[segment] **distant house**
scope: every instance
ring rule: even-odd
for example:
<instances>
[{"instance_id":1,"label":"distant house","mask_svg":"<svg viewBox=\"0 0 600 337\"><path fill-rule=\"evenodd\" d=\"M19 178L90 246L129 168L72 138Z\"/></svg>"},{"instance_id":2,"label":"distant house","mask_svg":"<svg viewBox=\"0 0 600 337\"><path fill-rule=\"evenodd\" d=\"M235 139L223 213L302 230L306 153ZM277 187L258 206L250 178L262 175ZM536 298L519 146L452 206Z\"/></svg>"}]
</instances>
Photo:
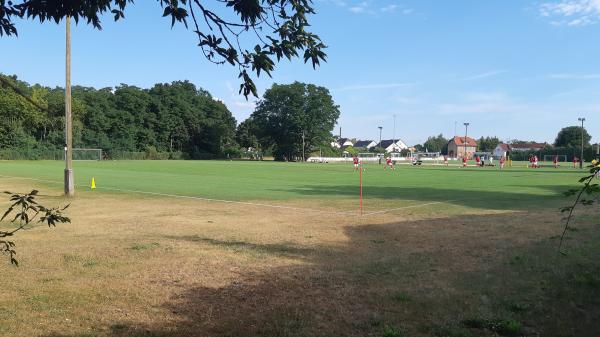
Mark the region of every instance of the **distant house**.
<instances>
[{"instance_id":1,"label":"distant house","mask_svg":"<svg viewBox=\"0 0 600 337\"><path fill-rule=\"evenodd\" d=\"M386 152L390 153L395 152L399 152L403 150L408 149L408 146L401 140L382 140L380 144L376 145L378 147L383 148Z\"/></svg>"},{"instance_id":2,"label":"distant house","mask_svg":"<svg viewBox=\"0 0 600 337\"><path fill-rule=\"evenodd\" d=\"M549 145L546 143L542 143L530 142L532 143L527 143L511 144L510 147L512 151L521 152L530 152L539 151Z\"/></svg>"},{"instance_id":3,"label":"distant house","mask_svg":"<svg viewBox=\"0 0 600 337\"><path fill-rule=\"evenodd\" d=\"M497 145L497 146L493 151L493 157L498 158L504 157L506 158L511 150L510 145L503 143L501 143Z\"/></svg>"},{"instance_id":4,"label":"distant house","mask_svg":"<svg viewBox=\"0 0 600 337\"><path fill-rule=\"evenodd\" d=\"M469 137L464 137L456 136L448 142L448 156L452 158L462 158L466 156L466 158L471 158L476 151L477 147L477 143L474 139Z\"/></svg>"},{"instance_id":5,"label":"distant house","mask_svg":"<svg viewBox=\"0 0 600 337\"><path fill-rule=\"evenodd\" d=\"M354 145L351 139L347 138L341 138L336 141L335 140L330 143L330 145L334 148L339 148L337 149L344 148L345 148L349 146L354 146Z\"/></svg>"},{"instance_id":6,"label":"distant house","mask_svg":"<svg viewBox=\"0 0 600 337\"><path fill-rule=\"evenodd\" d=\"M350 146L354 146L354 144L351 139L347 138L340 138L338 141L339 146L343 148L346 147Z\"/></svg>"},{"instance_id":7,"label":"distant house","mask_svg":"<svg viewBox=\"0 0 600 337\"><path fill-rule=\"evenodd\" d=\"M354 148L363 148L368 150L376 146L378 144L374 141L370 140L360 140L362 141L358 141L354 144Z\"/></svg>"}]
</instances>

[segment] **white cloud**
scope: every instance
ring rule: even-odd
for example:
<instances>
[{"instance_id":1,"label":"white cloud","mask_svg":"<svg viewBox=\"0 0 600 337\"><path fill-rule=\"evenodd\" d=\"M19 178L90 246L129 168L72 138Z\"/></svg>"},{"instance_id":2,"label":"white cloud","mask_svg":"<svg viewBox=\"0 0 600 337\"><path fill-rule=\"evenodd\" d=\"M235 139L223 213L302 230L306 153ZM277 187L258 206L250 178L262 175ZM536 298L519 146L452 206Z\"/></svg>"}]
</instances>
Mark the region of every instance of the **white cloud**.
<instances>
[{"instance_id":1,"label":"white cloud","mask_svg":"<svg viewBox=\"0 0 600 337\"><path fill-rule=\"evenodd\" d=\"M551 19L550 24L562 26L582 26L594 24L600 22L600 0L558 0L560 1L546 2L540 5L539 11L541 16Z\"/></svg>"},{"instance_id":2,"label":"white cloud","mask_svg":"<svg viewBox=\"0 0 600 337\"><path fill-rule=\"evenodd\" d=\"M369 9L369 5L365 2L362 2L354 6L349 7L349 10L354 13L364 13L370 11Z\"/></svg>"},{"instance_id":3,"label":"white cloud","mask_svg":"<svg viewBox=\"0 0 600 337\"><path fill-rule=\"evenodd\" d=\"M466 77L461 79L463 81L468 81L472 80L481 79L498 75L508 72L505 70L493 70L495 71L490 71Z\"/></svg>"},{"instance_id":4,"label":"white cloud","mask_svg":"<svg viewBox=\"0 0 600 337\"><path fill-rule=\"evenodd\" d=\"M244 98L235 90L233 86L230 82L226 82L225 84L228 90L229 94L229 100L224 100L218 99L227 105L235 107L237 112L245 114L249 114L253 110L256 108L256 102L248 100Z\"/></svg>"},{"instance_id":5,"label":"white cloud","mask_svg":"<svg viewBox=\"0 0 600 337\"><path fill-rule=\"evenodd\" d=\"M575 74L565 73L561 73L559 74L554 74L548 75L549 80L550 79L558 79L577 80L589 80L600 79L600 74Z\"/></svg>"},{"instance_id":6,"label":"white cloud","mask_svg":"<svg viewBox=\"0 0 600 337\"><path fill-rule=\"evenodd\" d=\"M364 90L383 89L387 89L404 87L408 87L416 85L416 83L384 83L380 84L370 84L352 85L339 88L334 90L340 92L345 91Z\"/></svg>"},{"instance_id":7,"label":"white cloud","mask_svg":"<svg viewBox=\"0 0 600 337\"><path fill-rule=\"evenodd\" d=\"M524 105L513 102L506 94L495 92L488 93L474 92L465 94L459 102L442 104L438 106L436 110L440 115L489 114L507 114L522 113L528 110Z\"/></svg>"},{"instance_id":8,"label":"white cloud","mask_svg":"<svg viewBox=\"0 0 600 337\"><path fill-rule=\"evenodd\" d=\"M380 8L380 11L385 13L386 12L396 12L399 8L399 6L395 4L391 4Z\"/></svg>"},{"instance_id":9,"label":"white cloud","mask_svg":"<svg viewBox=\"0 0 600 337\"><path fill-rule=\"evenodd\" d=\"M408 15L414 12L414 10L409 8L404 8L404 7L397 4L390 4L380 8L379 11L383 13L394 13L398 12L404 15Z\"/></svg>"},{"instance_id":10,"label":"white cloud","mask_svg":"<svg viewBox=\"0 0 600 337\"><path fill-rule=\"evenodd\" d=\"M400 13L404 15L408 15L414 12L414 10L395 3L387 4L388 5L381 4L381 0L364 0L360 1L352 0L322 0L320 1L328 2L340 7L344 8L353 13L358 14L367 14L374 15L378 13L391 14L396 13Z\"/></svg>"}]
</instances>

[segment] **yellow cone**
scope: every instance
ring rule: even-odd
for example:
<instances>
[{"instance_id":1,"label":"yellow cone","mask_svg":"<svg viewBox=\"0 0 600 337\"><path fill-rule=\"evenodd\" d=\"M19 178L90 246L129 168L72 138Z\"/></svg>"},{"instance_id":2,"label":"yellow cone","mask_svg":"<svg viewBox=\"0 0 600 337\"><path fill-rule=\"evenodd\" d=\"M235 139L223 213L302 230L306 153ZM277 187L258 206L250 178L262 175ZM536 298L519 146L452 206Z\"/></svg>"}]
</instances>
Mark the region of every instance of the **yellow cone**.
<instances>
[{"instance_id":1,"label":"yellow cone","mask_svg":"<svg viewBox=\"0 0 600 337\"><path fill-rule=\"evenodd\" d=\"M91 189L96 189L96 184L95 179L93 176L91 183Z\"/></svg>"}]
</instances>

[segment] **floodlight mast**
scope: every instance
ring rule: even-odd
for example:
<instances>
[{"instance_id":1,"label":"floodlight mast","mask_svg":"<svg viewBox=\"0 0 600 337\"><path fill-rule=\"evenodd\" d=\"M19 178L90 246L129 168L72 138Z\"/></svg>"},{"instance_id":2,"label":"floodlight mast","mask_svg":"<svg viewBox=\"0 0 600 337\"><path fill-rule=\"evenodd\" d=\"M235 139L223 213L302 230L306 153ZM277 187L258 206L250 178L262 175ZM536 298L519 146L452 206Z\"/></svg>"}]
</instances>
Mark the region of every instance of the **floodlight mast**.
<instances>
[{"instance_id":1,"label":"floodlight mast","mask_svg":"<svg viewBox=\"0 0 600 337\"><path fill-rule=\"evenodd\" d=\"M583 167L583 163L584 147L584 122L586 119L582 117L577 120L581 122L581 148L580 165L580 169L584 168Z\"/></svg>"},{"instance_id":2,"label":"floodlight mast","mask_svg":"<svg viewBox=\"0 0 600 337\"><path fill-rule=\"evenodd\" d=\"M72 164L72 125L71 92L71 19L68 15L66 18L66 40L65 75L65 141L65 159L64 182L64 191L66 196L70 197L74 197L74 182Z\"/></svg>"}]
</instances>

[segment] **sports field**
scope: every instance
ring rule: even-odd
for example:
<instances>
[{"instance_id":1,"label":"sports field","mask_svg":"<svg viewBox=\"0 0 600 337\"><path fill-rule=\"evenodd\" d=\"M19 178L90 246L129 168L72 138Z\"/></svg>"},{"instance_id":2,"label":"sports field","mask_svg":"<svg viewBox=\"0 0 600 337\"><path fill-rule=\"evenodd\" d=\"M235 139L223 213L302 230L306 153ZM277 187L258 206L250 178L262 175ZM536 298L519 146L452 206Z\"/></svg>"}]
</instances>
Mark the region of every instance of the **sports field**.
<instances>
[{"instance_id":1,"label":"sports field","mask_svg":"<svg viewBox=\"0 0 600 337\"><path fill-rule=\"evenodd\" d=\"M357 213L359 205L359 172L353 172L350 164L316 164L261 162L206 161L90 161L75 163L76 184L79 192L89 191L91 180L95 178L98 193L119 192L134 195L182 196L231 201L259 203L263 206L274 205L293 205L321 211ZM366 164L363 179L364 212L381 211L397 207L439 203L446 207L459 206L482 209L515 210L542 206L553 207L556 201L564 202L560 194L575 185L580 171L569 167L562 169L547 168L534 170L526 168L524 163L515 163L513 167L501 171L496 167L459 167L398 165L395 171L383 170L383 165ZM0 162L0 174L7 179L20 177L35 179L50 186L60 186L64 163L56 161L7 162Z\"/></svg>"},{"instance_id":2,"label":"sports field","mask_svg":"<svg viewBox=\"0 0 600 337\"><path fill-rule=\"evenodd\" d=\"M350 164L318 164L222 161L127 161L75 162L76 198L68 200L61 196L63 163L50 161L0 161L0 189L21 192L35 188L41 191L40 201L50 206L71 202L68 213L73 222L53 229L35 228L15 238L21 265L18 269L0 262L0 336L386 336L476 337L481 336L595 336L600 327L597 317L600 313L600 225L597 220L598 207L577 211L574 229L568 233L566 257L557 253L557 239L563 229L558 208L570 202L561 193L576 186L582 171L566 167L529 169L522 162L502 171L493 167L398 166L394 172L375 164L366 165L363 177L364 210L359 216L359 175ZM98 189L88 188L93 177ZM9 203L0 199L1 210Z\"/></svg>"}]
</instances>

